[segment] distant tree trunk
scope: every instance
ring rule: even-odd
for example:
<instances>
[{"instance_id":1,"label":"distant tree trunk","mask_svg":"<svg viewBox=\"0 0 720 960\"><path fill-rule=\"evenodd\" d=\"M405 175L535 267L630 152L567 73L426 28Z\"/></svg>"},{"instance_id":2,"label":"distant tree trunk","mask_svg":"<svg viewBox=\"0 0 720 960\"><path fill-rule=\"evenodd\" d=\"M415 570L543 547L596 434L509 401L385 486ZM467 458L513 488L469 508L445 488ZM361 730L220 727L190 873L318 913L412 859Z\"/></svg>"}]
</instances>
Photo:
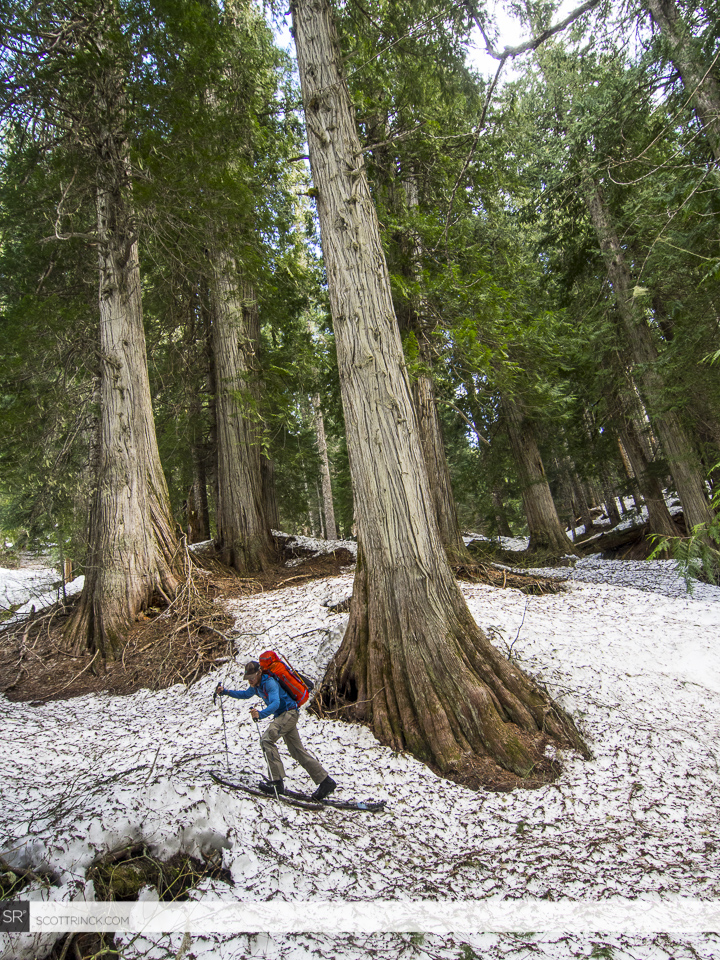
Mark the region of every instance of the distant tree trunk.
<instances>
[{"instance_id":1,"label":"distant tree trunk","mask_svg":"<svg viewBox=\"0 0 720 960\"><path fill-rule=\"evenodd\" d=\"M576 553L575 549L565 532L559 519L546 476L540 452L530 423L523 413L519 402L504 396L501 400L501 405L517 472L530 536L529 550L548 551L557 554Z\"/></svg>"},{"instance_id":2,"label":"distant tree trunk","mask_svg":"<svg viewBox=\"0 0 720 960\"><path fill-rule=\"evenodd\" d=\"M405 327L415 335L422 365L412 385L412 392L424 460L441 540L451 563L471 562L460 531L438 410L433 373L433 354L430 329L435 325L430 321L427 302L421 297L414 300L398 317L401 327ZM422 265L422 250L420 239L412 230L408 237L411 278L416 282L421 275ZM418 191L415 179L411 178L402 182L408 209L416 210L419 205Z\"/></svg>"},{"instance_id":3,"label":"distant tree trunk","mask_svg":"<svg viewBox=\"0 0 720 960\"><path fill-rule=\"evenodd\" d=\"M105 74L105 87L99 95L98 112L108 116L106 139L98 147L97 221L99 254L100 362L100 412L95 495L91 507L88 563L84 588L78 605L67 628L67 638L76 652L86 647L106 659L114 659L122 650L125 633L140 611L152 604L154 594L162 594L168 603L177 589L176 567L179 546L158 451L152 409L143 324L136 226L132 207L127 141L121 123L124 86L121 76Z\"/></svg>"},{"instance_id":4,"label":"distant tree trunk","mask_svg":"<svg viewBox=\"0 0 720 960\"><path fill-rule=\"evenodd\" d=\"M472 619L443 551L429 489L376 214L370 194L348 91L340 72L340 52L327 0L295 0L291 3L308 138L335 334L360 545L349 622L344 638L319 691L319 704L346 707L346 714L367 721L381 741L449 771L488 757L524 777L540 759L546 734L583 748L574 727L537 685L499 654Z\"/></svg>"},{"instance_id":5,"label":"distant tree trunk","mask_svg":"<svg viewBox=\"0 0 720 960\"><path fill-rule=\"evenodd\" d=\"M266 518L271 530L279 530L279 519L278 508L275 485L275 469L274 460L261 453L261 467L263 496Z\"/></svg>"},{"instance_id":6,"label":"distant tree trunk","mask_svg":"<svg viewBox=\"0 0 720 960\"><path fill-rule=\"evenodd\" d=\"M266 570L276 561L275 548L266 514L260 460L261 456L257 388L256 349L259 337L259 323L254 295L251 289L240 290L233 261L226 254L218 253L215 258L211 295L212 311L212 348L214 361L218 470L217 534L219 553L223 562L244 574Z\"/></svg>"},{"instance_id":7,"label":"distant tree trunk","mask_svg":"<svg viewBox=\"0 0 720 960\"><path fill-rule=\"evenodd\" d=\"M425 370L419 373L412 386L412 392L418 424L420 442L428 476L430 491L442 544L451 563L462 563L470 560L460 530L440 422L432 373L432 357L428 335L423 329L417 328L418 345Z\"/></svg>"},{"instance_id":8,"label":"distant tree trunk","mask_svg":"<svg viewBox=\"0 0 720 960\"><path fill-rule=\"evenodd\" d=\"M325 523L325 535L328 540L337 540L337 533L335 520L327 445L320 397L317 393L313 398L312 403L315 413L315 421L317 445L321 463L322 497L323 511Z\"/></svg>"},{"instance_id":9,"label":"distant tree trunk","mask_svg":"<svg viewBox=\"0 0 720 960\"><path fill-rule=\"evenodd\" d=\"M602 483L603 497L606 511L611 527L617 526L621 521L620 510L619 512L613 481L607 466L603 465L602 470Z\"/></svg>"},{"instance_id":10,"label":"distant tree trunk","mask_svg":"<svg viewBox=\"0 0 720 960\"><path fill-rule=\"evenodd\" d=\"M205 542L210 539L210 530L209 511L207 493L207 480L203 452L194 444L191 450L193 470L193 483L188 492L187 503L187 538L189 543Z\"/></svg>"},{"instance_id":11,"label":"distant tree trunk","mask_svg":"<svg viewBox=\"0 0 720 960\"><path fill-rule=\"evenodd\" d=\"M319 535L321 539L327 539L324 518L320 484L316 478L315 483L315 487L317 510L319 529Z\"/></svg>"},{"instance_id":12,"label":"distant tree trunk","mask_svg":"<svg viewBox=\"0 0 720 960\"><path fill-rule=\"evenodd\" d=\"M653 426L660 439L689 527L712 521L713 515L707 499L704 480L696 453L675 412L663 409L663 382L656 369L657 351L650 329L634 300L630 275L620 242L598 185L585 176L583 184L586 202L604 259L607 271L637 374L642 383Z\"/></svg>"},{"instance_id":13,"label":"distant tree trunk","mask_svg":"<svg viewBox=\"0 0 720 960\"><path fill-rule=\"evenodd\" d=\"M590 508L584 485L576 473L574 466L571 461L568 465L568 473L573 492L574 513L584 527L586 534L591 532L594 526Z\"/></svg>"},{"instance_id":14,"label":"distant tree trunk","mask_svg":"<svg viewBox=\"0 0 720 960\"><path fill-rule=\"evenodd\" d=\"M632 421L626 420L619 430L620 439L631 466L648 513L649 533L664 536L678 536L678 530L669 512L660 484L650 468L637 435L636 428Z\"/></svg>"},{"instance_id":15,"label":"distant tree trunk","mask_svg":"<svg viewBox=\"0 0 720 960\"><path fill-rule=\"evenodd\" d=\"M680 74L686 92L694 107L716 161L720 163L720 85L711 65L705 63L704 58L681 15L675 0L645 0L645 5L662 32L668 38L671 59Z\"/></svg>"},{"instance_id":16,"label":"distant tree trunk","mask_svg":"<svg viewBox=\"0 0 720 960\"><path fill-rule=\"evenodd\" d=\"M511 538L513 534L509 524L501 492L499 487L495 486L492 491L491 495L497 530L500 536Z\"/></svg>"}]
</instances>

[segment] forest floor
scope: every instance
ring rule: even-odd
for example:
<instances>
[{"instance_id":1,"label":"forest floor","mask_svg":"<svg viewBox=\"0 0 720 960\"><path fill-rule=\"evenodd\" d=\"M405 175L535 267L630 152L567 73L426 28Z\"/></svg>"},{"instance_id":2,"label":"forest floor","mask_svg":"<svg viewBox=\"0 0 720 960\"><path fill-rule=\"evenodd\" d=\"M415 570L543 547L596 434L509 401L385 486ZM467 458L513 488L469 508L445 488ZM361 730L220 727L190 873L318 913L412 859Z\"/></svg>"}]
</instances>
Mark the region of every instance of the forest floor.
<instances>
[{"instance_id":1,"label":"forest floor","mask_svg":"<svg viewBox=\"0 0 720 960\"><path fill-rule=\"evenodd\" d=\"M255 728L242 701L225 701L223 714L211 698L215 685L242 686L242 664L266 647L275 648L306 674L319 679L343 634L353 575L333 569L269 589L238 587L235 597L223 599L216 630L233 638L233 657L225 649L191 683L118 694L109 691L55 691L56 700L0 698L3 739L0 743L0 856L18 868L53 871L52 886L36 880L22 890L23 899L93 898L89 874L97 859L125 844L142 844L164 862L184 852L223 868L198 880L189 895L195 900L300 902L312 916L313 903L341 902L380 911L387 902L412 901L417 911L440 904L581 904L625 910L623 923L591 921L567 931L538 922L484 933L385 933L199 934L115 935L114 949L124 958L296 958L462 960L474 958L610 958L636 960L720 957L720 935L676 926L677 906L717 906L720 899L717 828L720 817L720 712L716 709L720 683L720 589L699 583L690 595L669 561L612 561L589 557L570 566L525 573L564 580L564 591L535 593L477 583L461 584L474 616L501 649L545 685L576 720L594 753L591 761L564 753L559 779L536 790L474 791L439 777L416 760L379 745L364 727L303 714L301 736L338 782L338 799L385 799L382 814L305 810L225 790L208 777L212 769L231 778L245 768L264 772ZM60 954L67 942L54 933L23 937L0 934L1 960L26 960ZM643 907L667 908L669 920L650 933L642 925ZM298 790L312 788L304 771L288 760L288 783ZM3 574L7 598L19 603L21 572ZM280 576L299 577L311 572L303 563Z\"/></svg>"}]
</instances>

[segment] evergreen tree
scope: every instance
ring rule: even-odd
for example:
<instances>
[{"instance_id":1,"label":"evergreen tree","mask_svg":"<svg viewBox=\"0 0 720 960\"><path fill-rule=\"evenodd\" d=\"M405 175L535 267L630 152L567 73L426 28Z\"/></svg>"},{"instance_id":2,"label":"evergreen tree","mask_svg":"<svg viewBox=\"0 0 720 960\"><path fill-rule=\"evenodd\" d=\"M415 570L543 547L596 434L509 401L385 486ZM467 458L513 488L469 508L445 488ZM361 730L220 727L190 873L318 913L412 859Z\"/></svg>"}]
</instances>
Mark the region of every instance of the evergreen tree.
<instances>
[{"instance_id":1,"label":"evergreen tree","mask_svg":"<svg viewBox=\"0 0 720 960\"><path fill-rule=\"evenodd\" d=\"M349 624L342 645L327 674L321 693L323 699L353 704L351 714L367 720L381 741L408 750L448 772L467 758L489 757L524 777L540 757L545 734L582 748L581 740L571 724L536 685L501 657L472 619L443 554L428 484L375 209L370 195L349 95L340 68L338 42L329 4L295 0L292 10L307 128L337 348L360 545Z\"/></svg>"}]
</instances>

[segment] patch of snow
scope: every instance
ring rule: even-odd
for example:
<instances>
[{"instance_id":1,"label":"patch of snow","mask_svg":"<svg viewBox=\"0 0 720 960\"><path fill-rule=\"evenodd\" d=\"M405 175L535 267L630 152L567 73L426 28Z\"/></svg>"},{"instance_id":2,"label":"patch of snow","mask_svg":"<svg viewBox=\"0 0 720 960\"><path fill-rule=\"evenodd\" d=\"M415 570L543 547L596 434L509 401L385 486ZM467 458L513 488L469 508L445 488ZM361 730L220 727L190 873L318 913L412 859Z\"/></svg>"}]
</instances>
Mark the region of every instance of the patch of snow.
<instances>
[{"instance_id":1,"label":"patch of snow","mask_svg":"<svg viewBox=\"0 0 720 960\"><path fill-rule=\"evenodd\" d=\"M40 597L48 591L52 584L58 581L59 575L57 571L48 568L34 569L12 569L0 568L0 609L7 609L30 598Z\"/></svg>"},{"instance_id":2,"label":"patch of snow","mask_svg":"<svg viewBox=\"0 0 720 960\"><path fill-rule=\"evenodd\" d=\"M481 627L495 627L494 641L541 681L573 715L594 753L591 762L567 753L559 780L537 790L506 793L473 792L439 777L415 759L380 745L364 727L300 714L302 739L339 783L338 797L387 799L387 812L375 815L298 809L226 790L209 780L208 771L264 770L257 730L244 701L224 700L224 716L211 697L218 679L228 686L242 685L242 664L269 645L317 680L342 637L348 618L328 608L352 592L351 575L231 601L238 632L235 659L192 685L125 696L91 695L37 706L0 699L1 854L16 866L50 866L60 873L63 886L52 894L66 899L89 895L85 873L96 854L142 837L158 855L219 850L235 886L207 882L192 894L240 900L327 900L511 898L672 900L679 897L720 898L716 848L720 805L720 714L716 708L720 684L720 607L715 596L675 594L669 562L631 564L593 559L544 574L571 576L566 593L537 597L481 585L461 584L471 610ZM542 932L533 935L481 934L470 936L257 934L192 936L189 950L195 958L306 960L316 957L433 960L611 957L615 960L677 960L720 957L718 934L633 936ZM183 934L147 937L117 936L124 960L181 956ZM4 936L3 960L43 957L50 950ZM304 791L310 787L308 776L283 753L289 784Z\"/></svg>"},{"instance_id":3,"label":"patch of snow","mask_svg":"<svg viewBox=\"0 0 720 960\"><path fill-rule=\"evenodd\" d=\"M555 579L622 586L664 595L670 597L685 597L689 595L686 581L678 574L675 561L670 560L638 561L628 561L606 560L594 555L576 560L573 567L533 568L507 568L519 573L540 575ZM693 580L691 593L695 599L716 602L720 599L720 587Z\"/></svg>"},{"instance_id":4,"label":"patch of snow","mask_svg":"<svg viewBox=\"0 0 720 960\"><path fill-rule=\"evenodd\" d=\"M33 610L38 611L46 608L58 603L63 596L62 586L57 586L51 591L35 596L17 609L11 621L31 613ZM76 578L65 585L65 596L70 597L80 593L84 585L85 579L84 575Z\"/></svg>"}]
</instances>

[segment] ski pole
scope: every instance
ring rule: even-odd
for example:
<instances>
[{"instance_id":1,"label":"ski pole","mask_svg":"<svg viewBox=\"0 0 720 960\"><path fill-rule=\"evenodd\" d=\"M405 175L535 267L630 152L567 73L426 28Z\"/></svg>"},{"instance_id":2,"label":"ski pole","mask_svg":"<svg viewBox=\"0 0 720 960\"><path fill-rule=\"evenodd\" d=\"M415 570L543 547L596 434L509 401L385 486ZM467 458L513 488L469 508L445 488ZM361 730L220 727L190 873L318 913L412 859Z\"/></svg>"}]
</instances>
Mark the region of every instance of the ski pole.
<instances>
[{"instance_id":1,"label":"ski pole","mask_svg":"<svg viewBox=\"0 0 720 960\"><path fill-rule=\"evenodd\" d=\"M224 714L224 709L222 695L220 695L220 705L224 738L226 757L226 762L227 768L229 771L229 755L226 728L226 724ZM216 700L221 686L219 683L213 695L213 704Z\"/></svg>"},{"instance_id":2,"label":"ski pole","mask_svg":"<svg viewBox=\"0 0 720 960\"><path fill-rule=\"evenodd\" d=\"M262 737L259 726L259 720L253 716L253 720L256 726L258 733L260 748L266 763L269 781L273 784L276 797L279 803L279 795L277 790L277 786L275 786L270 768L269 760L262 744Z\"/></svg>"}]
</instances>

